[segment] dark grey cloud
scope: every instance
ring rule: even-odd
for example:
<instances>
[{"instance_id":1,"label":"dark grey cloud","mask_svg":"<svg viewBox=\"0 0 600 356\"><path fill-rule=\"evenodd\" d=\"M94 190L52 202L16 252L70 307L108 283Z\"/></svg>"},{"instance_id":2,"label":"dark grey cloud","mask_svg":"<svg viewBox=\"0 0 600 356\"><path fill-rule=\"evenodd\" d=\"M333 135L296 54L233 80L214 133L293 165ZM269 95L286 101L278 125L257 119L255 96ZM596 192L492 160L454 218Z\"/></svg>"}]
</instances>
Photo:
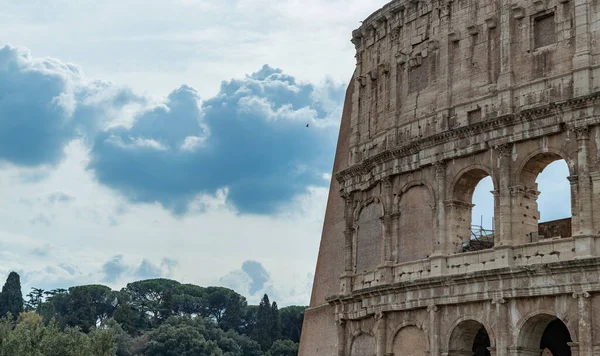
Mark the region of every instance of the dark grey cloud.
<instances>
[{"instance_id":1,"label":"dark grey cloud","mask_svg":"<svg viewBox=\"0 0 600 356\"><path fill-rule=\"evenodd\" d=\"M264 288L265 284L271 279L270 275L267 271L262 264L256 261L249 260L242 263L242 269L250 278L251 284L250 282L249 291L251 295L253 295Z\"/></svg>"},{"instance_id":2,"label":"dark grey cloud","mask_svg":"<svg viewBox=\"0 0 600 356\"><path fill-rule=\"evenodd\" d=\"M185 85L173 91L163 104L150 106L147 99L105 82L84 80L79 67L52 59L35 60L28 52L7 46L0 48L0 160L23 166L54 165L62 159L64 146L74 138L83 139L91 148L89 165L99 182L119 192L133 202L158 203L177 214L185 214L190 202L199 194L213 194L219 189L228 188L228 200L242 213L270 214L311 185L324 186L323 173L330 172L334 152L339 114L345 88L328 81L321 87L299 82L293 77L266 65L258 71L241 79L224 81L218 94L201 103L196 90ZM132 108L136 108L132 125L114 126L115 118Z\"/></svg>"},{"instance_id":3,"label":"dark grey cloud","mask_svg":"<svg viewBox=\"0 0 600 356\"><path fill-rule=\"evenodd\" d=\"M150 279L164 276L160 268L152 263L145 258L136 269L135 272L135 276L141 279Z\"/></svg>"},{"instance_id":4,"label":"dark grey cloud","mask_svg":"<svg viewBox=\"0 0 600 356\"><path fill-rule=\"evenodd\" d=\"M65 145L75 138L88 138L101 128L102 123L109 122L112 109L145 100L134 95L127 89L116 88L105 82L95 81L82 83L82 73L78 66L50 58L38 59L31 56L29 51L5 45L0 47L0 160L21 166L36 167L42 165L55 165L63 158ZM44 178L43 173L35 173L21 178L26 181L37 181Z\"/></svg>"},{"instance_id":5,"label":"dark grey cloud","mask_svg":"<svg viewBox=\"0 0 600 356\"><path fill-rule=\"evenodd\" d=\"M232 289L248 297L261 297L266 292L271 298L276 298L280 295L274 288L270 274L259 261L248 260L244 261L240 269L235 270L220 278L218 284Z\"/></svg>"},{"instance_id":6,"label":"dark grey cloud","mask_svg":"<svg viewBox=\"0 0 600 356\"><path fill-rule=\"evenodd\" d=\"M74 127L69 121L69 82L80 74L76 67L51 59L34 61L26 51L21 51L9 46L0 47L0 159L24 166L36 166L42 164L56 164L63 156L63 148L75 135Z\"/></svg>"},{"instance_id":7,"label":"dark grey cloud","mask_svg":"<svg viewBox=\"0 0 600 356\"><path fill-rule=\"evenodd\" d=\"M190 201L199 193L214 193L218 188L229 187L228 198L242 213L271 213L293 196L304 191L308 185L323 185L322 173L330 172L337 129L334 125L326 125L327 113L323 104L315 99L313 85L297 83L295 79L279 70L265 66L260 71L240 80L224 81L217 97L206 100L200 109L197 94L191 87L184 86L171 93L164 107L158 107L141 115L130 129L118 128L107 131L98 136L92 149L90 166L101 182L120 191L133 201L146 202L158 202L177 213L184 213Z\"/></svg>"},{"instance_id":8,"label":"dark grey cloud","mask_svg":"<svg viewBox=\"0 0 600 356\"><path fill-rule=\"evenodd\" d=\"M103 281L109 283L113 283L117 281L129 268L123 260L123 255L116 255L108 261L104 263L102 267L102 271L104 275Z\"/></svg>"}]
</instances>

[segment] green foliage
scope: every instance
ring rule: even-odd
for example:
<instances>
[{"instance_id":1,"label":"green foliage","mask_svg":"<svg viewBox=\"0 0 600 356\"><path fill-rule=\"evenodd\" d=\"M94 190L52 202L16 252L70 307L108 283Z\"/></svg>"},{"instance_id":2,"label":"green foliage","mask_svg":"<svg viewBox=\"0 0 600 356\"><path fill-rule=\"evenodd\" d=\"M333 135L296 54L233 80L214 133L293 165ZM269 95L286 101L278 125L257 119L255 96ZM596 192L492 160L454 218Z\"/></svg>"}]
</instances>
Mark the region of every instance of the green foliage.
<instances>
[{"instance_id":1,"label":"green foliage","mask_svg":"<svg viewBox=\"0 0 600 356\"><path fill-rule=\"evenodd\" d=\"M10 312L14 319L18 318L17 317L23 310L24 303L21 290L20 279L19 275L15 272L11 272L8 277L4 285L0 294L0 317L4 317Z\"/></svg>"},{"instance_id":2,"label":"green foliage","mask_svg":"<svg viewBox=\"0 0 600 356\"><path fill-rule=\"evenodd\" d=\"M274 342L269 351L268 356L297 356L298 350L298 344L290 340L278 340Z\"/></svg>"},{"instance_id":3,"label":"green foliage","mask_svg":"<svg viewBox=\"0 0 600 356\"><path fill-rule=\"evenodd\" d=\"M201 355L212 356L286 356L296 355L302 324L304 307L293 306L279 310L276 302L271 302L265 293L259 305L248 306L245 298L231 289L220 287L202 287L166 279L153 279L131 283L120 291L112 291L109 287L101 285L87 285L46 291L33 287L25 302L21 294L19 276L13 272L9 276L0 296L0 310L5 310L8 317L0 318L0 356L171 356Z\"/></svg>"},{"instance_id":4,"label":"green foliage","mask_svg":"<svg viewBox=\"0 0 600 356\"><path fill-rule=\"evenodd\" d=\"M198 355L215 356L223 356L223 353L218 346L217 342L206 338L206 329L202 322L182 317L177 319L170 319L170 322L166 322L148 335L148 341L144 350L144 355L149 356L194 356Z\"/></svg>"},{"instance_id":5,"label":"green foliage","mask_svg":"<svg viewBox=\"0 0 600 356\"><path fill-rule=\"evenodd\" d=\"M245 298L231 289L220 287L209 287L205 288L202 306L203 306L203 316L213 318L218 324L222 328L226 331L232 329L238 331L241 329L247 306L247 302Z\"/></svg>"},{"instance_id":6,"label":"green foliage","mask_svg":"<svg viewBox=\"0 0 600 356\"><path fill-rule=\"evenodd\" d=\"M82 333L78 328L68 328L63 332L53 323L45 325L41 316L32 312L26 312L20 314L15 326L7 319L0 320L0 356L12 356L16 355L23 356L115 356L116 346L114 340L114 334L109 330L95 330L88 334Z\"/></svg>"},{"instance_id":7,"label":"green foliage","mask_svg":"<svg viewBox=\"0 0 600 356\"><path fill-rule=\"evenodd\" d=\"M299 343L301 334L304 317L304 313L307 307L299 306L289 306L279 310L279 312L281 323L281 338L291 340L296 343Z\"/></svg>"},{"instance_id":8,"label":"green foliage","mask_svg":"<svg viewBox=\"0 0 600 356\"><path fill-rule=\"evenodd\" d=\"M253 328L253 337L260 345L263 350L269 350L274 341L278 339L280 334L280 319L277 305L274 301L271 305L267 294L265 294L261 300L257 310L256 318L256 322Z\"/></svg>"}]
</instances>

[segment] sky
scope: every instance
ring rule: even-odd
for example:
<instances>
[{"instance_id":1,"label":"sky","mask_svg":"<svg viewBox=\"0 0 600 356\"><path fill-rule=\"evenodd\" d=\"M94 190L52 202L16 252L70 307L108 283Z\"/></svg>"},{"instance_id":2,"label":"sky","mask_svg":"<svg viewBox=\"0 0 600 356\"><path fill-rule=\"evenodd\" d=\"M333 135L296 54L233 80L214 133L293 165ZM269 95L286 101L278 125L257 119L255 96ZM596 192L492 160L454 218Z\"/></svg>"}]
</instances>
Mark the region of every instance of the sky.
<instances>
[{"instance_id":1,"label":"sky","mask_svg":"<svg viewBox=\"0 0 600 356\"><path fill-rule=\"evenodd\" d=\"M161 277L202 285L223 285L234 289L256 304L264 292L281 305L308 304L319 244L345 87L354 69L354 49L350 41L352 29L386 1L334 0L132 0L80 1L0 0L0 249L0 276L14 270L20 273L25 294L32 287L49 289L97 282L117 289L134 280ZM474 216L490 214L486 197L491 189L483 182L477 189ZM558 165L544 184L558 192L564 192ZM561 215L555 208L549 216Z\"/></svg>"}]
</instances>

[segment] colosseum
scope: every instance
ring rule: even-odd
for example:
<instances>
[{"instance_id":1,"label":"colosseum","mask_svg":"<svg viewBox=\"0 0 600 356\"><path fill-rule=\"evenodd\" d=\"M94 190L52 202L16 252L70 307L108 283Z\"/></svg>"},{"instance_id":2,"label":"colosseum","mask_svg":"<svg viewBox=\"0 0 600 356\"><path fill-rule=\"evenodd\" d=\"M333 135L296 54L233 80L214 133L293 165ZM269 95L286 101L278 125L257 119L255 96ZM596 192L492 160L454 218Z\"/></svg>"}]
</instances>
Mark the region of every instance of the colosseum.
<instances>
[{"instance_id":1,"label":"colosseum","mask_svg":"<svg viewBox=\"0 0 600 356\"><path fill-rule=\"evenodd\" d=\"M600 92L600 0L394 0L372 14L351 34L356 50L356 67L347 91L310 307L306 313L300 348L300 356L467 356L600 355ZM552 162L563 160L570 171L564 178L571 196L571 218L540 224L537 176ZM477 236L471 229L474 189L487 176L493 181L494 230Z\"/></svg>"}]
</instances>

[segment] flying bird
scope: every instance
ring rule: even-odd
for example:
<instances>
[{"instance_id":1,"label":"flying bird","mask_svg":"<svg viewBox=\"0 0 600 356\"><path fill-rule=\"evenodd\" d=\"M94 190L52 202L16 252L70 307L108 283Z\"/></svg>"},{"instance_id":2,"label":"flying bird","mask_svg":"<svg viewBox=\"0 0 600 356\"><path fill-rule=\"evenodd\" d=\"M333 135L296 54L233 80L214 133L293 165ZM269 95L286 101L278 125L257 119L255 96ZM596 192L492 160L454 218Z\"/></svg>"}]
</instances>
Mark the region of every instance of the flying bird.
<instances>
[{"instance_id":1,"label":"flying bird","mask_svg":"<svg viewBox=\"0 0 600 356\"><path fill-rule=\"evenodd\" d=\"M307 124L306 126L308 129L309 125L309 124Z\"/></svg>"}]
</instances>

